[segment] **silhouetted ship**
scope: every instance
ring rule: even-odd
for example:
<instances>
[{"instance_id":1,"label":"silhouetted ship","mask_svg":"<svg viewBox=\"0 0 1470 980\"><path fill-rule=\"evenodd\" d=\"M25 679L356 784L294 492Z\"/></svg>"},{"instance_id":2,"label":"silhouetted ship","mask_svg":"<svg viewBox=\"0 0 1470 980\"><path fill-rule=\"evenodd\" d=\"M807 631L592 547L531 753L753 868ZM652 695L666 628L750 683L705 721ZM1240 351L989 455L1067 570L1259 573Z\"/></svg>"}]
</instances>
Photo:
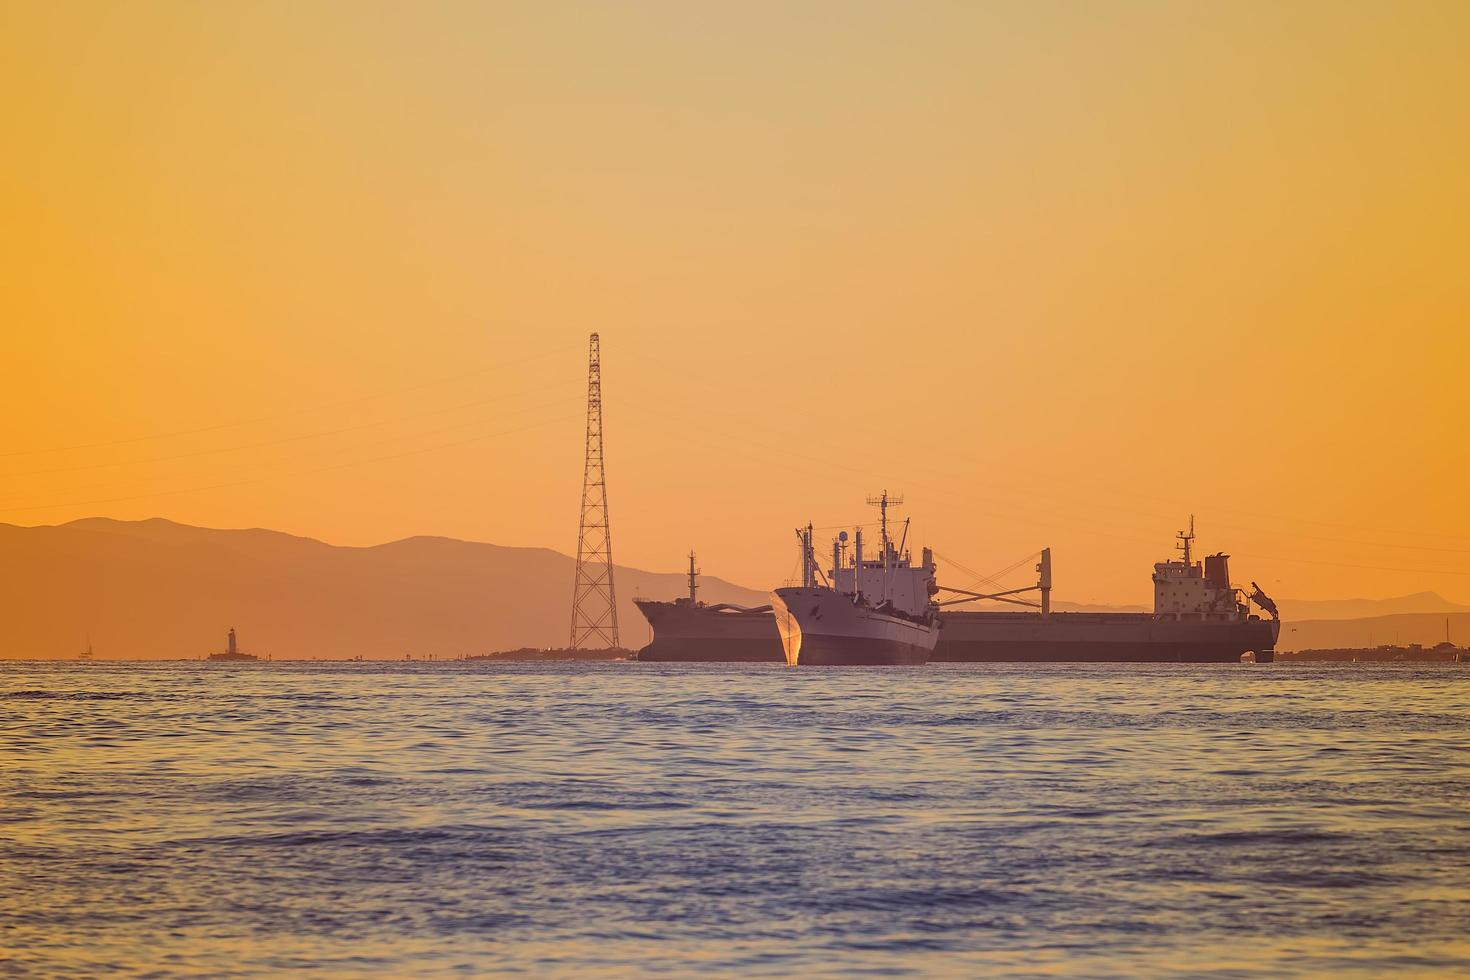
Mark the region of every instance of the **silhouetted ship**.
<instances>
[{"instance_id":1,"label":"silhouetted ship","mask_svg":"<svg viewBox=\"0 0 1470 980\"><path fill-rule=\"evenodd\" d=\"M904 549L909 521L897 546L890 538L886 518L889 507L902 502L885 493L871 502L880 506L880 545L878 558L864 558L862 528L855 531L853 561L845 561L846 531L833 544L833 565L825 582L820 582L810 525L798 532L801 542L802 586L778 588L772 593L775 616L787 663L793 666L844 666L923 665L929 660L940 633L933 554L926 547L919 567Z\"/></svg>"},{"instance_id":2,"label":"silhouetted ship","mask_svg":"<svg viewBox=\"0 0 1470 980\"><path fill-rule=\"evenodd\" d=\"M207 660L214 662L246 662L259 660L258 656L243 651L238 648L235 629L231 628L227 635L227 645L225 650L209 654Z\"/></svg>"},{"instance_id":3,"label":"silhouetted ship","mask_svg":"<svg viewBox=\"0 0 1470 980\"><path fill-rule=\"evenodd\" d=\"M1273 661L1281 625L1275 604L1254 582L1250 593L1231 585L1227 554L1214 554L1197 563L1193 557L1193 521L1188 530L1179 533L1181 557L1154 565L1154 612L1145 613L1052 612L1050 549L1041 551L1037 585L985 595L946 587L940 590L958 597L941 603L941 629L930 660L944 662L1105 662L1234 663L1247 658L1263 663ZM664 643L659 617L649 616L655 635L649 649L658 648L662 655L643 659L711 661L729 659L774 661L786 659L773 615L752 610L738 620L740 657L724 657L732 631L727 621L705 611L710 608L682 599L677 603L639 603L663 607L682 606L673 642ZM951 606L983 599L1016 603L1032 607L1029 611L958 611ZM1027 591L1040 594L1035 604L1019 597ZM1265 615L1251 612L1252 604Z\"/></svg>"},{"instance_id":4,"label":"silhouetted ship","mask_svg":"<svg viewBox=\"0 0 1470 980\"><path fill-rule=\"evenodd\" d=\"M637 653L638 661L687 662L784 662L785 658L770 605L748 607L727 603L707 604L697 599L699 569L695 566L695 554L689 554L688 595L668 602L639 598L633 601L653 629L653 640Z\"/></svg>"},{"instance_id":5,"label":"silhouetted ship","mask_svg":"<svg viewBox=\"0 0 1470 980\"><path fill-rule=\"evenodd\" d=\"M1037 612L954 611L944 613L945 628L932 660L956 662L1106 662L1235 663L1247 658L1261 663L1273 661L1280 625L1275 604L1254 582L1251 594L1235 588L1229 579L1228 555L1217 553L1197 562L1193 560L1194 527L1192 519L1189 530L1178 533L1180 558L1154 564L1154 611L1150 613L1053 612L1050 608L1051 566L1049 549L1043 551L1038 569L1040 602ZM1269 620L1250 612L1251 602L1267 613Z\"/></svg>"}]
</instances>

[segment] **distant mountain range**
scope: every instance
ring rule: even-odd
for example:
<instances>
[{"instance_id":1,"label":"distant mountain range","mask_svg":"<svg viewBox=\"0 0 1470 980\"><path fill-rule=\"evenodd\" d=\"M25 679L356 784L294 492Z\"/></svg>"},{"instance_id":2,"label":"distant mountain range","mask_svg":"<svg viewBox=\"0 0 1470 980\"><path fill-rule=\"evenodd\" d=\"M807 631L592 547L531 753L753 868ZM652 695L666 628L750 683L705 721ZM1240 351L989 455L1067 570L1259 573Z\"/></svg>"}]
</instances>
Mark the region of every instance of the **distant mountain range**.
<instances>
[{"instance_id":1,"label":"distant mountain range","mask_svg":"<svg viewBox=\"0 0 1470 980\"><path fill-rule=\"evenodd\" d=\"M566 645L574 559L548 549L504 547L437 537L417 537L366 548L342 547L269 530L202 529L160 519L132 522L95 518L49 527L0 526L0 586L6 593L0 623L0 657L74 657L90 640L99 658L198 658L223 647L225 630L237 627L243 649L274 658L451 657L525 647ZM1470 606L1456 605L1431 592L1383 600L1280 600L1284 620L1281 649L1374 643L1443 641L1446 615L1459 643L1470 641ZM623 645L636 649L649 640L648 627L631 601L638 594L667 600L686 593L687 584L681 573L657 573L619 566L616 571ZM700 596L707 600L753 605L765 604L768 594L703 575ZM1146 607L1058 603L1058 611L1140 611Z\"/></svg>"},{"instance_id":2,"label":"distant mountain range","mask_svg":"<svg viewBox=\"0 0 1470 980\"><path fill-rule=\"evenodd\" d=\"M1438 616L1459 613L1470 613L1470 606L1450 602L1434 592L1422 592L1395 598L1379 599L1320 600L1284 600L1279 603L1283 618L1291 620L1350 620L1412 614L1430 614Z\"/></svg>"},{"instance_id":3,"label":"distant mountain range","mask_svg":"<svg viewBox=\"0 0 1470 980\"><path fill-rule=\"evenodd\" d=\"M434 537L417 537L367 548L341 547L273 531L202 529L159 519L136 522L88 519L51 527L0 526L0 585L4 590L4 611L0 618L0 657L74 657L90 640L99 658L197 658L223 648L226 629L237 628L242 649L273 658L455 656L523 647L567 645L574 559L547 549L506 547ZM636 649L648 641L648 626L631 601L637 594L670 599L688 591L684 575L654 573L619 566L615 569L622 644ZM703 575L701 599L762 605L767 595Z\"/></svg>"},{"instance_id":4,"label":"distant mountain range","mask_svg":"<svg viewBox=\"0 0 1470 980\"><path fill-rule=\"evenodd\" d=\"M1450 642L1462 647L1470 646L1470 612L1449 613L1436 612L1432 613L1409 613L1376 617L1330 620L1286 620L1277 647L1282 650L1364 648L1385 645L1407 646L1413 644L1430 647L1446 641L1448 631Z\"/></svg>"}]
</instances>

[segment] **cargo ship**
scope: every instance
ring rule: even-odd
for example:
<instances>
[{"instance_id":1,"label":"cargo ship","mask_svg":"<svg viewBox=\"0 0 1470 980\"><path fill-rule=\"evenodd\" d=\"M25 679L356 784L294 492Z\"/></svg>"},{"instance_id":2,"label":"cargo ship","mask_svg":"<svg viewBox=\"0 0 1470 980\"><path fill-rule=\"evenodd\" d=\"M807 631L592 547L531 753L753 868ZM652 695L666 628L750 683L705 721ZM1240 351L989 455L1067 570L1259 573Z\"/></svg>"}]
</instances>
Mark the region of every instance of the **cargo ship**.
<instances>
[{"instance_id":1,"label":"cargo ship","mask_svg":"<svg viewBox=\"0 0 1470 980\"><path fill-rule=\"evenodd\" d=\"M1194 557L1194 520L1187 531L1178 532L1177 559L1156 563L1153 571L1154 612L1054 612L1051 608L1051 550L1041 551L1036 585L989 595L942 587L941 628L930 660L942 662L1078 662L1237 663L1244 659L1262 663L1273 661L1281 626L1275 603L1253 582L1250 593L1231 584L1228 555L1216 552L1197 562ZM736 619L694 602L692 598L663 603L639 602L654 629L654 640L646 650L657 649L661 655L642 659L710 661L728 659L782 661L786 659L774 616L765 609L744 610ZM1014 611L971 611L954 608L980 600L1014 603L1025 608ZM834 545L834 568L842 561L845 533ZM671 632L665 642L663 622Z\"/></svg>"},{"instance_id":2,"label":"cargo ship","mask_svg":"<svg viewBox=\"0 0 1470 980\"><path fill-rule=\"evenodd\" d=\"M688 574L688 595L669 601L635 598L634 602L653 630L652 641L636 653L636 660L655 662L756 662L783 663L785 659L771 605L747 607L729 603L708 604L697 599L698 575L695 554L690 552Z\"/></svg>"},{"instance_id":3,"label":"cargo ship","mask_svg":"<svg viewBox=\"0 0 1470 980\"><path fill-rule=\"evenodd\" d=\"M923 550L921 563L915 566L905 548L908 520L897 545L888 534L887 511L901 501L885 493L869 502L881 507L879 556L865 559L862 528L855 530L853 561L845 560L846 531L833 543L833 561L829 576L822 576L815 559L811 524L797 532L801 547L802 585L772 591L774 613L787 664L794 666L883 666L927 664L940 634L934 560L929 548Z\"/></svg>"},{"instance_id":4,"label":"cargo ship","mask_svg":"<svg viewBox=\"0 0 1470 980\"><path fill-rule=\"evenodd\" d=\"M1034 612L945 611L943 631L932 660L943 662L1128 662L1155 663L1237 663L1245 659L1260 663L1272 662L1281 625L1275 604L1254 582L1250 594L1234 587L1229 576L1229 556L1218 552L1197 563L1193 556L1194 527L1192 518L1188 530L1177 534L1180 558L1154 564L1154 612L1053 612L1050 607L1051 569L1049 548L1041 553L1038 584L1030 588L1041 596ZM1252 603L1267 616L1251 612Z\"/></svg>"}]
</instances>

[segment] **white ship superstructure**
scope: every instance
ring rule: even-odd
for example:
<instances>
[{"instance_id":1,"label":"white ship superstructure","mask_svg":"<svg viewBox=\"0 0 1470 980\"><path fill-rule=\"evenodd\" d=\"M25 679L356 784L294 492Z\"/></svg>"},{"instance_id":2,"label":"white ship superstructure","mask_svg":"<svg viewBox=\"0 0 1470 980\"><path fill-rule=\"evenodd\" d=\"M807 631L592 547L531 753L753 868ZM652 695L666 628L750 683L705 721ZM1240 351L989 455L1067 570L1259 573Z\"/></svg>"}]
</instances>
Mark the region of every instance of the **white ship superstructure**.
<instances>
[{"instance_id":1,"label":"white ship superstructure","mask_svg":"<svg viewBox=\"0 0 1470 980\"><path fill-rule=\"evenodd\" d=\"M843 532L833 544L831 574L823 576L816 562L810 525L798 532L801 541L802 585L773 591L775 618L789 665L845 665L926 664L939 636L938 608L932 597L938 589L932 552L923 548L921 564L916 567L905 549L908 521L896 546L888 533L887 509L900 502L885 493L871 502L881 507L879 556L865 556L862 528L854 531L852 560L846 558L847 533Z\"/></svg>"},{"instance_id":2,"label":"white ship superstructure","mask_svg":"<svg viewBox=\"0 0 1470 980\"><path fill-rule=\"evenodd\" d=\"M1207 556L1202 563L1193 561L1194 522L1191 516L1189 531L1180 531L1178 550L1182 553L1180 559L1156 563L1153 578L1155 590L1155 618L1162 620L1213 622L1246 622L1250 615L1249 604L1243 598L1243 593L1231 584L1228 566L1229 555L1220 553ZM1276 606L1256 588L1253 599L1274 615Z\"/></svg>"}]
</instances>

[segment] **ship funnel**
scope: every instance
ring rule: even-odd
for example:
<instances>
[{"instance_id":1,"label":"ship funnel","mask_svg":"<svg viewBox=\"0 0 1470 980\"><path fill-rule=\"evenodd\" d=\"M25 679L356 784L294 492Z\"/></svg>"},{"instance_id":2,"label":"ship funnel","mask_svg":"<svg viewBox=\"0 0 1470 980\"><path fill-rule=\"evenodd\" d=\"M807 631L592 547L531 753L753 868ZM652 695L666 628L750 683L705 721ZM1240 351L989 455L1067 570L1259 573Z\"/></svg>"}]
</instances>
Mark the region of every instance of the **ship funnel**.
<instances>
[{"instance_id":1,"label":"ship funnel","mask_svg":"<svg viewBox=\"0 0 1470 980\"><path fill-rule=\"evenodd\" d=\"M1228 568L1228 555L1222 553L1206 556L1204 564L1204 579L1215 588L1225 591L1231 589Z\"/></svg>"}]
</instances>

